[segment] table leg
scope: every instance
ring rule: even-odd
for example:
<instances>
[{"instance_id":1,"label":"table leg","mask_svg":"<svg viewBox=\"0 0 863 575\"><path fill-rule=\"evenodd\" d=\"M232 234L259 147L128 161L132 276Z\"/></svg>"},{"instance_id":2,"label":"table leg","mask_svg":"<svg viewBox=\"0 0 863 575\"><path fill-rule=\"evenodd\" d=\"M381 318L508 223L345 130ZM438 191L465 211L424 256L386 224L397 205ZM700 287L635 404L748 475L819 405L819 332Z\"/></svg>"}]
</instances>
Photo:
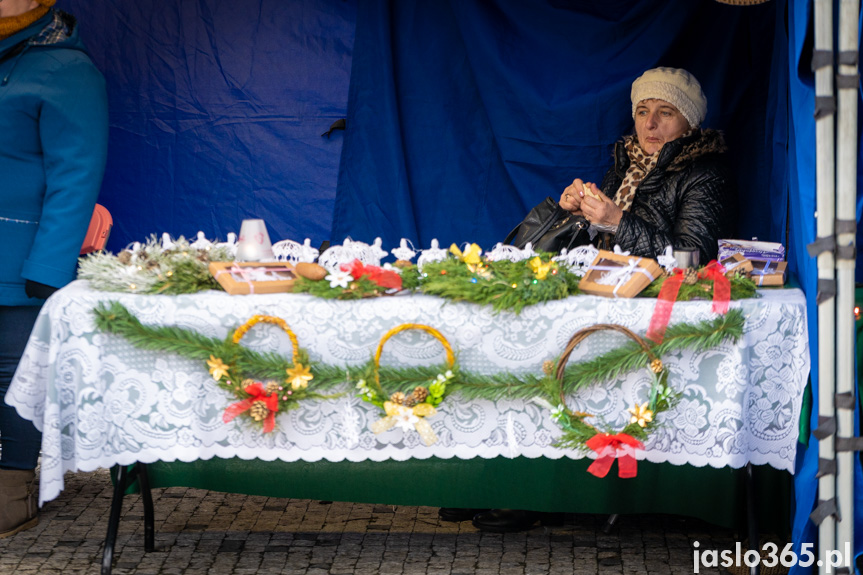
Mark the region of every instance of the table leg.
<instances>
[{"instance_id":1,"label":"table leg","mask_svg":"<svg viewBox=\"0 0 863 575\"><path fill-rule=\"evenodd\" d=\"M604 534L609 534L618 520L620 515L616 514L610 514L607 519L602 529Z\"/></svg>"},{"instance_id":2,"label":"table leg","mask_svg":"<svg viewBox=\"0 0 863 575\"><path fill-rule=\"evenodd\" d=\"M146 464L137 462L138 476L141 492L144 514L144 532L145 552L150 552L154 551L154 511L152 495L149 483L149 479Z\"/></svg>"},{"instance_id":3,"label":"table leg","mask_svg":"<svg viewBox=\"0 0 863 575\"><path fill-rule=\"evenodd\" d=\"M760 539L758 529L756 509L755 494L754 469L751 463L747 463L745 474L746 489L747 509L747 524L749 545L749 549L760 553ZM760 570L759 561L755 565L750 567L750 575L759 575Z\"/></svg>"},{"instance_id":4,"label":"table leg","mask_svg":"<svg viewBox=\"0 0 863 575\"><path fill-rule=\"evenodd\" d=\"M154 509L152 496L146 464L138 462L130 466L118 465L114 468L116 472L114 489L102 560L101 575L110 575L112 571L112 564L123 499L125 492L137 479L140 485L144 515L144 536L145 552L152 552L154 548Z\"/></svg>"},{"instance_id":5,"label":"table leg","mask_svg":"<svg viewBox=\"0 0 863 575\"><path fill-rule=\"evenodd\" d=\"M116 474L114 489L110 513L103 554L101 572L102 575L110 575L112 570L112 565L114 550L122 506L122 502L125 490L127 486L127 477L128 473L126 467L122 465L115 466Z\"/></svg>"}]
</instances>

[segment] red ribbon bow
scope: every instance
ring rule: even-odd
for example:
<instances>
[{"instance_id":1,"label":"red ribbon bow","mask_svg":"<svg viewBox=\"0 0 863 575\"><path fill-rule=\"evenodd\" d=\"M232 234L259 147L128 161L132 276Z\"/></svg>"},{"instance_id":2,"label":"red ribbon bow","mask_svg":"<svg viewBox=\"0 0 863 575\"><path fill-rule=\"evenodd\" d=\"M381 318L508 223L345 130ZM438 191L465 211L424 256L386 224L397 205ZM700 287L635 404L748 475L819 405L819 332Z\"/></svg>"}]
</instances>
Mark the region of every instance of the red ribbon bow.
<instances>
[{"instance_id":1,"label":"red ribbon bow","mask_svg":"<svg viewBox=\"0 0 863 575\"><path fill-rule=\"evenodd\" d=\"M381 267L369 265L364 265L360 260L356 259L349 264L341 264L341 270L347 272L357 280L364 276L377 285L388 289L392 288L397 289L402 289L402 277L397 273L390 270L385 270Z\"/></svg>"},{"instance_id":2,"label":"red ribbon bow","mask_svg":"<svg viewBox=\"0 0 863 575\"><path fill-rule=\"evenodd\" d=\"M726 270L718 261L712 260L703 270L698 273L699 278L704 279L713 280L714 284L713 295L713 303L712 310L718 314L724 314L728 312L731 291L729 279L725 275Z\"/></svg>"},{"instance_id":3,"label":"red ribbon bow","mask_svg":"<svg viewBox=\"0 0 863 575\"><path fill-rule=\"evenodd\" d=\"M228 423L240 414L250 409L255 401L263 401L268 409L268 413L264 420L263 433L271 432L275 426L275 415L278 410L278 397L276 393L267 395L263 385L259 381L244 388L244 389L251 397L231 405L227 407L223 415L223 422Z\"/></svg>"},{"instance_id":4,"label":"red ribbon bow","mask_svg":"<svg viewBox=\"0 0 863 575\"><path fill-rule=\"evenodd\" d=\"M633 455L636 449L643 449L643 444L629 434L623 433L613 435L598 433L585 442L586 446L595 451L598 455L597 459L590 465L587 471L599 478L606 477L615 459L618 459L619 478L629 478L637 476L637 461Z\"/></svg>"},{"instance_id":5,"label":"red ribbon bow","mask_svg":"<svg viewBox=\"0 0 863 575\"><path fill-rule=\"evenodd\" d=\"M679 290L684 278L684 271L679 268L675 268L672 275L665 279L660 290L646 336L657 344L662 343Z\"/></svg>"}]
</instances>

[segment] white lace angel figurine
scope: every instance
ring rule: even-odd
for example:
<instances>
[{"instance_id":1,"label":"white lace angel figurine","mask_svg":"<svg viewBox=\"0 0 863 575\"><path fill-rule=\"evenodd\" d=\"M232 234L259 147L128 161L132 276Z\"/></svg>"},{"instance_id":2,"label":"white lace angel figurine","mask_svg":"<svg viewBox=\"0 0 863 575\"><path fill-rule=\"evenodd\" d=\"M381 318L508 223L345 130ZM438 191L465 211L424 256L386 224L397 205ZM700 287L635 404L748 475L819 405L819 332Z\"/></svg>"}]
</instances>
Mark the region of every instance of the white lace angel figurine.
<instances>
[{"instance_id":1,"label":"white lace angel figurine","mask_svg":"<svg viewBox=\"0 0 863 575\"><path fill-rule=\"evenodd\" d=\"M218 248L222 248L228 250L232 255L236 256L238 246L237 241L237 234L233 232L229 232L227 235L227 240L223 242L216 243L213 247Z\"/></svg>"},{"instance_id":2,"label":"white lace angel figurine","mask_svg":"<svg viewBox=\"0 0 863 575\"><path fill-rule=\"evenodd\" d=\"M667 245L665 249L664 254L658 256L656 259L659 264L666 272L670 273L678 266L678 262L673 256L673 249L671 245Z\"/></svg>"},{"instance_id":3,"label":"white lace angel figurine","mask_svg":"<svg viewBox=\"0 0 863 575\"><path fill-rule=\"evenodd\" d=\"M198 231L196 240L190 244L190 248L191 247L197 250L207 251L211 249L213 243L206 238L203 231Z\"/></svg>"},{"instance_id":4,"label":"white lace angel figurine","mask_svg":"<svg viewBox=\"0 0 863 575\"><path fill-rule=\"evenodd\" d=\"M417 268L421 271L424 264L444 260L447 256L447 250L440 248L439 243L437 239L431 239L431 248L422 251L417 261Z\"/></svg>"},{"instance_id":5,"label":"white lace angel figurine","mask_svg":"<svg viewBox=\"0 0 863 575\"><path fill-rule=\"evenodd\" d=\"M161 251L166 251L174 247L174 243L170 235L166 232L161 235Z\"/></svg>"},{"instance_id":6,"label":"white lace angel figurine","mask_svg":"<svg viewBox=\"0 0 863 575\"><path fill-rule=\"evenodd\" d=\"M364 263L371 265L380 266L381 259L390 254L386 250L382 249L382 241L380 237L376 237L373 243L365 249L365 256L363 259Z\"/></svg>"},{"instance_id":7,"label":"white lace angel figurine","mask_svg":"<svg viewBox=\"0 0 863 575\"><path fill-rule=\"evenodd\" d=\"M318 258L320 251L316 248L312 247L309 238L305 238L304 243L299 247L298 261L301 262L312 263Z\"/></svg>"},{"instance_id":8,"label":"white lace angel figurine","mask_svg":"<svg viewBox=\"0 0 863 575\"><path fill-rule=\"evenodd\" d=\"M536 251L534 251L533 247L531 242L527 242L524 247L521 251L521 259L529 259L534 257L538 255Z\"/></svg>"},{"instance_id":9,"label":"white lace angel figurine","mask_svg":"<svg viewBox=\"0 0 863 575\"><path fill-rule=\"evenodd\" d=\"M599 251L595 246L588 244L574 248L571 252L565 248L561 251L560 255L553 257L552 260L566 267L572 272L579 276L583 276L587 269L595 259Z\"/></svg>"},{"instance_id":10,"label":"white lace angel figurine","mask_svg":"<svg viewBox=\"0 0 863 575\"><path fill-rule=\"evenodd\" d=\"M390 252L397 260L410 261L415 257L416 253L412 248L413 247L408 247L408 240L404 238L401 238L399 247L394 249Z\"/></svg>"}]
</instances>

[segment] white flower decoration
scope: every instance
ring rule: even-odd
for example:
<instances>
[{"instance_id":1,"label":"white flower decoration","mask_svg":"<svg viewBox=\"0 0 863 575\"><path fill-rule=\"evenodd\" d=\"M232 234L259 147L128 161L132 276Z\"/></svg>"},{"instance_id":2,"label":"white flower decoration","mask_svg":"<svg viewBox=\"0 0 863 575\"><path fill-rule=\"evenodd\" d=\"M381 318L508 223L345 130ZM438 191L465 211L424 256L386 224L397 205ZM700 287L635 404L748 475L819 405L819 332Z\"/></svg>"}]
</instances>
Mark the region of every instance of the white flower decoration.
<instances>
[{"instance_id":1,"label":"white flower decoration","mask_svg":"<svg viewBox=\"0 0 863 575\"><path fill-rule=\"evenodd\" d=\"M349 283L355 279L348 273L338 270L336 270L325 276L325 280L329 281L331 288L341 287L342 288L347 288Z\"/></svg>"}]
</instances>

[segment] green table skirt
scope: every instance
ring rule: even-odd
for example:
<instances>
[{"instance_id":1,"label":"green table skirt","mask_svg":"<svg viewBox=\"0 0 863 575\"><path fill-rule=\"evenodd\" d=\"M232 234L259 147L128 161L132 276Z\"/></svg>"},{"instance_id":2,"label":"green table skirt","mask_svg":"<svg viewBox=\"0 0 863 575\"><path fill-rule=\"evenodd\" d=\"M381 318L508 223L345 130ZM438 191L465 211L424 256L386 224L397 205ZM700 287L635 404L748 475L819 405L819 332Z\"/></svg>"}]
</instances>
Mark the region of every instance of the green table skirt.
<instances>
[{"instance_id":1,"label":"green table skirt","mask_svg":"<svg viewBox=\"0 0 863 575\"><path fill-rule=\"evenodd\" d=\"M438 459L372 462L288 462L213 458L207 461L183 462L158 462L148 466L152 487L184 486L209 490L276 497L373 503L396 505L484 508L508 508L595 514L648 514L661 513L695 517L714 524L743 530L746 518L745 469L682 466L639 462L637 478L618 479L616 462L608 476L597 478L585 471L592 460L548 459L520 459ZM790 474L767 466L755 467L756 507L762 532L783 534L788 533L791 507L792 479Z\"/></svg>"}]
</instances>

